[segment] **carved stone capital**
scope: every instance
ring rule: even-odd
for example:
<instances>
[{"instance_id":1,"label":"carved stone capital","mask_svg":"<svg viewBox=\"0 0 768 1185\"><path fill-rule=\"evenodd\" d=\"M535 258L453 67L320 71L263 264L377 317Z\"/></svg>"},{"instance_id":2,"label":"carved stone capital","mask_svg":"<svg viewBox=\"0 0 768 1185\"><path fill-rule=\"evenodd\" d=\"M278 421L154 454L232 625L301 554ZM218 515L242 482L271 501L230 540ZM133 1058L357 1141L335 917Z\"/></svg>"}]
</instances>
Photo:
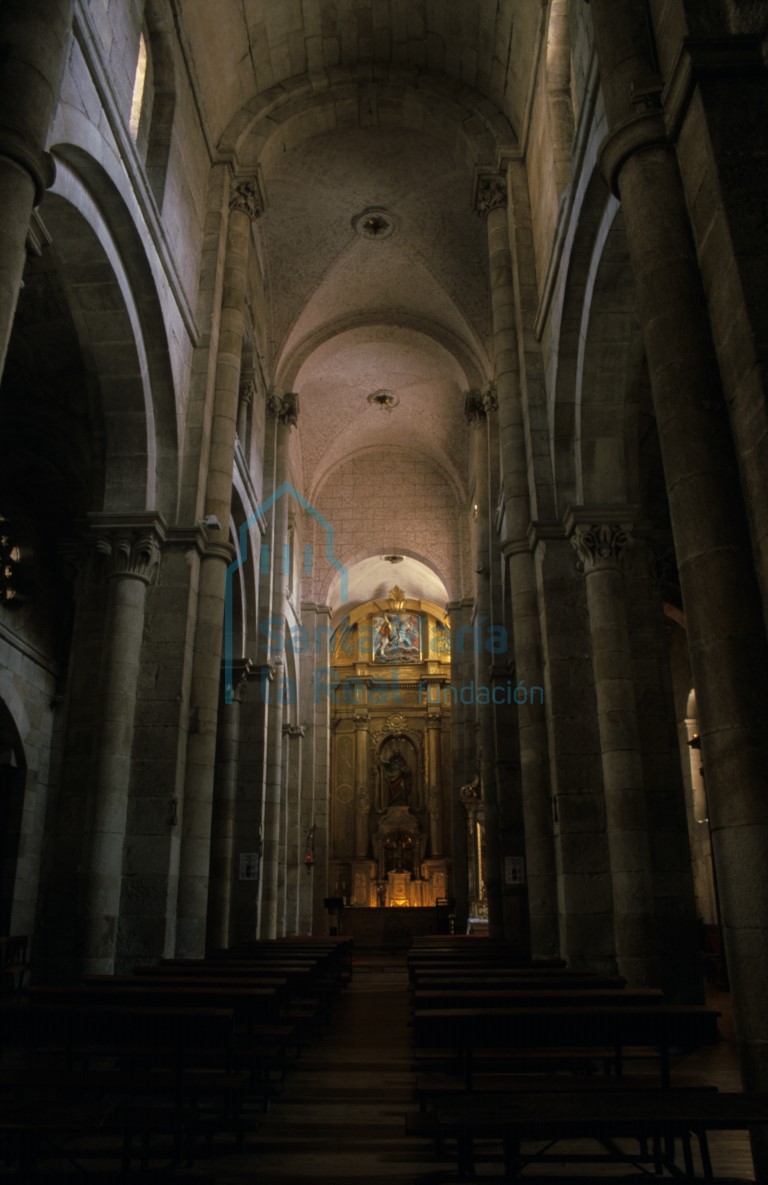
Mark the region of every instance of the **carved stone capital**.
<instances>
[{"instance_id":1,"label":"carved stone capital","mask_svg":"<svg viewBox=\"0 0 768 1185\"><path fill-rule=\"evenodd\" d=\"M468 806L478 805L480 803L482 796L480 785L480 776L478 772L471 782L461 787L459 792L461 800Z\"/></svg>"},{"instance_id":2,"label":"carved stone capital","mask_svg":"<svg viewBox=\"0 0 768 1185\"><path fill-rule=\"evenodd\" d=\"M507 207L507 187L505 177L500 174L480 174L477 178L475 197L475 212L482 217L486 217L494 210Z\"/></svg>"},{"instance_id":3,"label":"carved stone capital","mask_svg":"<svg viewBox=\"0 0 768 1185\"><path fill-rule=\"evenodd\" d=\"M352 718L355 726L355 731L367 731L370 724L370 715L366 712L354 714Z\"/></svg>"},{"instance_id":4,"label":"carved stone capital","mask_svg":"<svg viewBox=\"0 0 768 1185\"><path fill-rule=\"evenodd\" d=\"M468 391L465 395L465 399L464 414L469 424L473 426L477 426L483 423L486 417L486 409L483 395L481 391L475 389Z\"/></svg>"},{"instance_id":5,"label":"carved stone capital","mask_svg":"<svg viewBox=\"0 0 768 1185\"><path fill-rule=\"evenodd\" d=\"M241 380L239 387L239 403L246 406L252 406L255 393L255 384L253 378L248 377Z\"/></svg>"},{"instance_id":6,"label":"carved stone capital","mask_svg":"<svg viewBox=\"0 0 768 1185\"><path fill-rule=\"evenodd\" d=\"M268 410L278 421L281 426L296 427L300 410L299 401L299 394L288 392L281 395L274 392L268 396L267 403Z\"/></svg>"},{"instance_id":7,"label":"carved stone capital","mask_svg":"<svg viewBox=\"0 0 768 1185\"><path fill-rule=\"evenodd\" d=\"M496 388L496 384L492 381L483 389L481 394L483 406L487 415L498 410L498 400Z\"/></svg>"},{"instance_id":8,"label":"carved stone capital","mask_svg":"<svg viewBox=\"0 0 768 1185\"><path fill-rule=\"evenodd\" d=\"M240 702L248 682L255 675L256 669L252 661L248 658L238 658L232 660L228 671L226 663L223 667L225 674L231 674L231 698L228 702L236 701Z\"/></svg>"},{"instance_id":9,"label":"carved stone capital","mask_svg":"<svg viewBox=\"0 0 768 1185\"><path fill-rule=\"evenodd\" d=\"M160 550L157 539L151 534L138 533L134 534L122 534L100 535L96 541L96 552L108 561L108 577L124 577L137 579L147 584L151 582L159 562Z\"/></svg>"},{"instance_id":10,"label":"carved stone capital","mask_svg":"<svg viewBox=\"0 0 768 1185\"><path fill-rule=\"evenodd\" d=\"M431 712L427 714L426 721L427 730L434 729L440 730L442 723L442 717L440 713L436 712Z\"/></svg>"},{"instance_id":11,"label":"carved stone capital","mask_svg":"<svg viewBox=\"0 0 768 1185\"><path fill-rule=\"evenodd\" d=\"M571 544L576 553L578 569L587 574L597 571L618 567L624 554L632 541L628 529L618 523L588 524L576 525L570 538Z\"/></svg>"},{"instance_id":12,"label":"carved stone capital","mask_svg":"<svg viewBox=\"0 0 768 1185\"><path fill-rule=\"evenodd\" d=\"M132 519L125 519L115 515L96 514L91 516L92 527L95 537L95 553L104 560L108 578L124 578L135 579L147 584L153 580L158 568L162 546L166 535L165 523L161 516L155 514L139 515Z\"/></svg>"},{"instance_id":13,"label":"carved stone capital","mask_svg":"<svg viewBox=\"0 0 768 1185\"><path fill-rule=\"evenodd\" d=\"M236 211L246 214L251 221L257 220L264 212L264 203L263 196L256 178L243 178L233 182L229 206L231 211Z\"/></svg>"},{"instance_id":14,"label":"carved stone capital","mask_svg":"<svg viewBox=\"0 0 768 1185\"><path fill-rule=\"evenodd\" d=\"M661 111L655 107L632 116L618 125L606 138L601 145L598 156L599 167L611 191L616 197L620 197L619 178L622 168L630 158L639 152L657 147L665 147L672 150Z\"/></svg>"}]
</instances>

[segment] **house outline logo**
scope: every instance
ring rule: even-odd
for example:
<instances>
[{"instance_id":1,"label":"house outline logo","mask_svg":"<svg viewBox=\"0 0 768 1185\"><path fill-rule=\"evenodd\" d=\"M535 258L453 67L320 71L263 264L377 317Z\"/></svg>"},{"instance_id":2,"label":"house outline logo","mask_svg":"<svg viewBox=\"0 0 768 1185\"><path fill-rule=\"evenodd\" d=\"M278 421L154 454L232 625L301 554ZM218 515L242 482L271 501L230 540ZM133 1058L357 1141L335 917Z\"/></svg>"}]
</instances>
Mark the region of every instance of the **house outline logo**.
<instances>
[{"instance_id":1,"label":"house outline logo","mask_svg":"<svg viewBox=\"0 0 768 1185\"><path fill-rule=\"evenodd\" d=\"M264 516L283 497L292 496L304 512L310 514L322 528L325 536L325 558L340 574L340 605L348 604L348 571L335 554L334 547L334 528L325 517L287 480L279 486L243 523L238 532L239 554L227 568L225 582L224 659L224 703L231 704L234 698L233 669L233 587L235 575L249 559L249 530L258 521L259 515ZM307 567L307 556L311 556L311 545L305 545L305 571L312 569Z\"/></svg>"}]
</instances>

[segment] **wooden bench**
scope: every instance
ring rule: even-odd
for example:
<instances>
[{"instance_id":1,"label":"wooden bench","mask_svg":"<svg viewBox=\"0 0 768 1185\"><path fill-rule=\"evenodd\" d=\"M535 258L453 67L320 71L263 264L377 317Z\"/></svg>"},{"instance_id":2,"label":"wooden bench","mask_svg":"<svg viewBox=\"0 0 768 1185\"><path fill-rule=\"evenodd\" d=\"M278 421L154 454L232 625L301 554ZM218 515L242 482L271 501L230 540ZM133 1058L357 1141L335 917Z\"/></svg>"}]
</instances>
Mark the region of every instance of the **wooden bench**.
<instances>
[{"instance_id":1,"label":"wooden bench","mask_svg":"<svg viewBox=\"0 0 768 1185\"><path fill-rule=\"evenodd\" d=\"M522 971L518 969L504 969L472 968L458 971L421 971L416 973L412 982L414 987L440 987L461 989L465 987L488 986L502 986L539 987L543 989L554 990L562 986L573 987L618 989L627 986L624 977L599 975L588 972L573 972L568 970L543 972Z\"/></svg>"},{"instance_id":2,"label":"wooden bench","mask_svg":"<svg viewBox=\"0 0 768 1185\"><path fill-rule=\"evenodd\" d=\"M82 1006L83 996L77 995L80 1005L45 1003L40 995L34 1003L13 1012L26 1058L23 1066L4 1078L14 1106L55 1116L54 1100L68 1101L79 1097L92 1105L102 1100L111 1103L110 1120L100 1126L105 1135L120 1138L119 1155L126 1170L136 1158L146 1169L154 1136L167 1136L172 1140L176 1162L190 1161L193 1140L202 1131L233 1134L241 1147L246 1124L242 1104L250 1083L248 1074L234 1070L234 1010L191 1007L136 1007L124 1000L119 1006ZM221 1065L213 1071L207 1065L210 1059Z\"/></svg>"},{"instance_id":3,"label":"wooden bench","mask_svg":"<svg viewBox=\"0 0 768 1185\"><path fill-rule=\"evenodd\" d=\"M663 1003L664 995L660 989L593 989L562 985L557 989L520 989L516 987L451 989L433 988L417 988L413 993L413 1004L414 1012L430 1009L451 1008L490 1009L518 1007L574 1006L614 1007L651 1006Z\"/></svg>"},{"instance_id":4,"label":"wooden bench","mask_svg":"<svg viewBox=\"0 0 768 1185\"><path fill-rule=\"evenodd\" d=\"M0 986L5 991L6 984L10 984L10 990L15 994L20 994L23 989L26 975L29 967L27 955L28 947L28 937L23 935L0 937Z\"/></svg>"},{"instance_id":5,"label":"wooden bench","mask_svg":"<svg viewBox=\"0 0 768 1185\"><path fill-rule=\"evenodd\" d=\"M502 1141L505 1178L511 1185L522 1181L523 1168L532 1163L629 1163L638 1167L651 1162L655 1173L664 1171L694 1182L691 1137L698 1141L704 1182L713 1185L715 1181L708 1146L708 1134L713 1131L750 1130L768 1124L768 1095L677 1090L617 1091L613 1092L541 1093L522 1094L501 1100L439 1102L435 1110L435 1124L443 1139L455 1138L457 1163L461 1176L474 1174L474 1140L481 1139ZM552 1151L551 1142L586 1138L599 1142L603 1152L568 1153ZM620 1138L638 1140L638 1153L623 1153L614 1142ZM524 1142L547 1141L545 1150L523 1152ZM676 1144L680 1143L683 1165L677 1159Z\"/></svg>"},{"instance_id":6,"label":"wooden bench","mask_svg":"<svg viewBox=\"0 0 768 1185\"><path fill-rule=\"evenodd\" d=\"M596 1075L579 1077L563 1074L548 1074L478 1073L474 1075L471 1091L467 1091L464 1079L460 1075L432 1074L417 1077L413 1093L422 1115L441 1101L450 1101L465 1105L483 1105L497 1101L501 1097L523 1093L599 1093L603 1092L660 1089L658 1080L655 1075L639 1074L616 1076ZM691 1074L671 1080L668 1090L717 1090L715 1086Z\"/></svg>"},{"instance_id":7,"label":"wooden bench","mask_svg":"<svg viewBox=\"0 0 768 1185\"><path fill-rule=\"evenodd\" d=\"M260 1094L265 1111L275 1093L274 1086L285 1078L287 1041L295 1034L294 1026L285 1024L275 989L188 987L185 980L165 986L150 980L136 980L136 986L126 986L107 977L100 985L64 986L36 986L29 990L30 1008L34 1011L43 1006L60 1006L66 1008L90 1008L95 1016L117 1008L129 1011L163 1008L199 1012L203 1010L228 1010L234 1018L237 1040L219 1048L209 1048L206 1053L206 1065L220 1069L245 1069L249 1072L251 1092Z\"/></svg>"},{"instance_id":8,"label":"wooden bench","mask_svg":"<svg viewBox=\"0 0 768 1185\"><path fill-rule=\"evenodd\" d=\"M486 1009L458 1008L417 1010L414 1014L414 1041L416 1048L453 1050L470 1090L478 1058L491 1056L512 1066L539 1050L551 1050L556 1058L562 1050L565 1056L574 1049L602 1051L598 1056L603 1057L606 1048L614 1050L613 1069L620 1075L628 1047L656 1049L661 1082L666 1085L670 1078L670 1051L673 1046L693 1047L718 1041L717 1011L703 1006L669 1005L665 1004L606 1007L552 1004L544 1007L499 1008L490 1012Z\"/></svg>"}]
</instances>

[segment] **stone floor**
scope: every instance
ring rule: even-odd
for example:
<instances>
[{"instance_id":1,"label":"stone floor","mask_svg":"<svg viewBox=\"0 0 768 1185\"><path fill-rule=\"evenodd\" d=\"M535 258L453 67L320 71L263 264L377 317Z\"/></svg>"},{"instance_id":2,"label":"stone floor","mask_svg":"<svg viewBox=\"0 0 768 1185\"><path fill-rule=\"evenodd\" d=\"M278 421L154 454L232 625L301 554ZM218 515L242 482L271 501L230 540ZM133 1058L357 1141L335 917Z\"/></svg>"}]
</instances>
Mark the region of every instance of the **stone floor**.
<instances>
[{"instance_id":1,"label":"stone floor","mask_svg":"<svg viewBox=\"0 0 768 1185\"><path fill-rule=\"evenodd\" d=\"M406 968L403 956L359 956L355 962L353 980L339 1004L327 1034L308 1048L258 1132L249 1137L246 1152L240 1156L224 1153L194 1166L220 1185L315 1185L325 1182L371 1182L375 1185L432 1185L455 1178L450 1161L436 1162L432 1143L404 1136L404 1116L413 1110ZM718 995L709 1002L723 1010L723 1042L680 1061L679 1070L704 1074L723 1089L740 1088L728 996ZM738 1135L711 1142L715 1172L754 1180L747 1137ZM498 1166L480 1164L478 1176L491 1178ZM585 1167L584 1178L599 1179L600 1173Z\"/></svg>"}]
</instances>

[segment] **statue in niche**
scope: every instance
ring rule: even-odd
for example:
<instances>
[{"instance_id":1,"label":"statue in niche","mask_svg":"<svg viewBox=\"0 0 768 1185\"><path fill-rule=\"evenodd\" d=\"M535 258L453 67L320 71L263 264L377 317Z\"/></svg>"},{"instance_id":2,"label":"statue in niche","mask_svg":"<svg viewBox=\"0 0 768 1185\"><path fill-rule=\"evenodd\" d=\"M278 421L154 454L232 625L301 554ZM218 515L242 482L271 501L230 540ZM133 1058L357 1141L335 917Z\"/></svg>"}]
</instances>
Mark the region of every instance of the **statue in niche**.
<instances>
[{"instance_id":1,"label":"statue in niche","mask_svg":"<svg viewBox=\"0 0 768 1185\"><path fill-rule=\"evenodd\" d=\"M386 757L381 755L381 766L389 790L388 806L401 805L410 806L411 792L411 773L406 759L397 747Z\"/></svg>"}]
</instances>

